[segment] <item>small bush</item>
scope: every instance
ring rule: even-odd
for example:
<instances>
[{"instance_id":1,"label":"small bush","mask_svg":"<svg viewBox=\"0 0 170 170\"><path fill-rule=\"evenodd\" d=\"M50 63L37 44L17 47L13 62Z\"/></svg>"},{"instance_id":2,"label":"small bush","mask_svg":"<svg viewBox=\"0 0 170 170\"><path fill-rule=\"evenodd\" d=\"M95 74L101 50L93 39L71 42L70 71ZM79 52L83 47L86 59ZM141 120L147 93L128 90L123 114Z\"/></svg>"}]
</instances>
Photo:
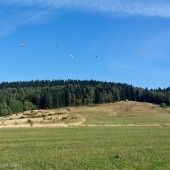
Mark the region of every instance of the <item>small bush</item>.
<instances>
[{"instance_id":1,"label":"small bush","mask_svg":"<svg viewBox=\"0 0 170 170\"><path fill-rule=\"evenodd\" d=\"M29 123L32 128L33 125L33 121L29 119L27 122Z\"/></svg>"},{"instance_id":2,"label":"small bush","mask_svg":"<svg viewBox=\"0 0 170 170\"><path fill-rule=\"evenodd\" d=\"M62 120L67 120L68 118L69 117L65 117L65 116L60 119Z\"/></svg>"},{"instance_id":3,"label":"small bush","mask_svg":"<svg viewBox=\"0 0 170 170\"><path fill-rule=\"evenodd\" d=\"M42 118L47 116L43 114L35 116L38 118Z\"/></svg>"},{"instance_id":4,"label":"small bush","mask_svg":"<svg viewBox=\"0 0 170 170\"><path fill-rule=\"evenodd\" d=\"M166 108L167 105L165 103L161 103L160 106L162 108Z\"/></svg>"},{"instance_id":5,"label":"small bush","mask_svg":"<svg viewBox=\"0 0 170 170\"><path fill-rule=\"evenodd\" d=\"M3 109L0 111L0 115L3 116L7 116L8 114L8 110L7 109Z\"/></svg>"},{"instance_id":6,"label":"small bush","mask_svg":"<svg viewBox=\"0 0 170 170\"><path fill-rule=\"evenodd\" d=\"M26 117L22 116L18 119L24 119Z\"/></svg>"}]
</instances>

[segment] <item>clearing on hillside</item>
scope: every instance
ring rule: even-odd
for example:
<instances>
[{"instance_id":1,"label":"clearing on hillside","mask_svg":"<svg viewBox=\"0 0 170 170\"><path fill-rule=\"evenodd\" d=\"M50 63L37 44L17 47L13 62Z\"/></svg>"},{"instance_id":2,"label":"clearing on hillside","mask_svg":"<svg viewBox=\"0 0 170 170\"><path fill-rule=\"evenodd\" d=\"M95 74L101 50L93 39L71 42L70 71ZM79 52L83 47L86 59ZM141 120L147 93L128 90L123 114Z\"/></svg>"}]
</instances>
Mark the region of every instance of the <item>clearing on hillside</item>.
<instances>
[{"instance_id":1,"label":"clearing on hillside","mask_svg":"<svg viewBox=\"0 0 170 170\"><path fill-rule=\"evenodd\" d=\"M90 106L75 107L63 108L47 110L40 110L26 111L22 113L15 114L5 117L0 117L0 128L7 127L28 127L32 126L37 127L58 127L81 126L170 126L170 107L165 108L161 108L160 106L153 104L149 103L135 102L130 101L126 102L122 101L113 103L105 104Z\"/></svg>"}]
</instances>

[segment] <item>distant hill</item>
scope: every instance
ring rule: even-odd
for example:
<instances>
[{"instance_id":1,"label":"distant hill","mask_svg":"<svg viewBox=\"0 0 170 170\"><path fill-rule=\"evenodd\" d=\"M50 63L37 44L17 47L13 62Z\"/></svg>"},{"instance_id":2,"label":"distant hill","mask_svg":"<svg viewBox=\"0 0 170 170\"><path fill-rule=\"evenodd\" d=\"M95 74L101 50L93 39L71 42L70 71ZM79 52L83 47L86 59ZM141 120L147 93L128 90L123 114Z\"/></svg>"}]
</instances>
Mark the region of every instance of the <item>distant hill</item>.
<instances>
[{"instance_id":1,"label":"distant hill","mask_svg":"<svg viewBox=\"0 0 170 170\"><path fill-rule=\"evenodd\" d=\"M83 80L85 81L77 80L41 80L43 81L38 80L34 81L6 82L0 83L0 115L6 115L10 114L38 108L39 109L50 109L63 107L70 106L77 106L98 104L105 103L111 103L119 101L131 101L148 102L158 104L165 103L165 105L170 105L170 88L164 89L160 89L162 88L148 90L146 87L145 89L122 83L104 82L100 81L90 80L91 81Z\"/></svg>"}]
</instances>

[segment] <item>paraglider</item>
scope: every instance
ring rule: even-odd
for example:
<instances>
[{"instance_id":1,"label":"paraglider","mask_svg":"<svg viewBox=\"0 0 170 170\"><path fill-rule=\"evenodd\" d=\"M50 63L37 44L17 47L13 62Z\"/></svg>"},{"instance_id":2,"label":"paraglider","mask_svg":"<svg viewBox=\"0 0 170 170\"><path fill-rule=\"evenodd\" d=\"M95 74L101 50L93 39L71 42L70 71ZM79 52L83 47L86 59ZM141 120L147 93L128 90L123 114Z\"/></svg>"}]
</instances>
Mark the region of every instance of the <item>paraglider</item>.
<instances>
[{"instance_id":1,"label":"paraglider","mask_svg":"<svg viewBox=\"0 0 170 170\"><path fill-rule=\"evenodd\" d=\"M20 45L22 48L26 45L22 43Z\"/></svg>"},{"instance_id":2,"label":"paraglider","mask_svg":"<svg viewBox=\"0 0 170 170\"><path fill-rule=\"evenodd\" d=\"M96 54L93 55L95 56L93 57L98 58L98 55Z\"/></svg>"},{"instance_id":3,"label":"paraglider","mask_svg":"<svg viewBox=\"0 0 170 170\"><path fill-rule=\"evenodd\" d=\"M74 55L70 54L69 56L72 58L74 58Z\"/></svg>"}]
</instances>

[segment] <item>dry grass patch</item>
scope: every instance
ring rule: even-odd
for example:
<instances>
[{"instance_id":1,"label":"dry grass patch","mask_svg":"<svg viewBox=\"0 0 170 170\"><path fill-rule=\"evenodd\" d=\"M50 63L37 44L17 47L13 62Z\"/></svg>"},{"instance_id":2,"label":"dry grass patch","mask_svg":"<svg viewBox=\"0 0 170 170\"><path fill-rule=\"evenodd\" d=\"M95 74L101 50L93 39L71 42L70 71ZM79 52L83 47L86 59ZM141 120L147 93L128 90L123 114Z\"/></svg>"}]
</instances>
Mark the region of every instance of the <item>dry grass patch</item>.
<instances>
[{"instance_id":1,"label":"dry grass patch","mask_svg":"<svg viewBox=\"0 0 170 170\"><path fill-rule=\"evenodd\" d=\"M18 128L19 127L18 125L25 127L25 125L29 126L30 122L29 124L30 121L34 123L31 124L31 126L36 125L47 125L48 123L48 127L51 124L63 124L74 123L78 121L80 121L79 120L78 116L71 114L63 108L63 109L44 110L40 110L26 111L22 113L14 114L7 117L0 117L0 126L6 126L4 127L13 126L13 124L15 128L16 124Z\"/></svg>"}]
</instances>

